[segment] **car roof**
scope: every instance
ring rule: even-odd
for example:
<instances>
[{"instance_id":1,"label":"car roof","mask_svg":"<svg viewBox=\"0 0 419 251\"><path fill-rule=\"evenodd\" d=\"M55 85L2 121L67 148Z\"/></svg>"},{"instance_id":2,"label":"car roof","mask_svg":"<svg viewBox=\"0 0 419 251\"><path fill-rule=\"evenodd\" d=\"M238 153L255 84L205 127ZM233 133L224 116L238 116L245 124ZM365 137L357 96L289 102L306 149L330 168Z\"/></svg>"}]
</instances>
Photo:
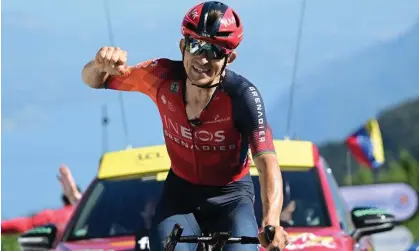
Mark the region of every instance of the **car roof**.
<instances>
[{"instance_id":1,"label":"car roof","mask_svg":"<svg viewBox=\"0 0 419 251\"><path fill-rule=\"evenodd\" d=\"M97 176L98 179L104 179L125 176L137 175L146 176L158 175L157 179L164 179L171 163L165 145L149 146L129 149L105 153L102 157ZM282 170L289 170L306 169L315 167L318 160L318 151L315 145L309 141L287 140L274 140L274 144L276 152L278 163ZM257 175L253 161L252 160L251 170L251 174Z\"/></svg>"}]
</instances>

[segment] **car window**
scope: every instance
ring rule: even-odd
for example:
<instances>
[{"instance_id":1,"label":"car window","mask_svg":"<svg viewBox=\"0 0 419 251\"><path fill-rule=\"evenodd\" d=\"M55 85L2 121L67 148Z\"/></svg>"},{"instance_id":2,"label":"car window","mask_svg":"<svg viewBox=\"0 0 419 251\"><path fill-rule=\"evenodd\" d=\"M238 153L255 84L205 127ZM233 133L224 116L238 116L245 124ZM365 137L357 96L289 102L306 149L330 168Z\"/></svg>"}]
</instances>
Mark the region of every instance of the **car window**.
<instances>
[{"instance_id":1,"label":"car window","mask_svg":"<svg viewBox=\"0 0 419 251\"><path fill-rule=\"evenodd\" d=\"M84 204L75 222L67 240L75 240L111 237L132 235L143 229L149 229L156 204L161 194L163 186L163 182L157 181L154 179L148 179L134 178L126 179L97 180L93 186L87 200Z\"/></svg>"},{"instance_id":2,"label":"car window","mask_svg":"<svg viewBox=\"0 0 419 251\"><path fill-rule=\"evenodd\" d=\"M281 225L285 227L320 227L331 226L330 220L317 170L316 168L311 168L309 169L301 169L293 171L287 170L282 170L282 175L283 179L289 186L288 192L284 192L284 200L281 218ZM260 224L263 212L262 207L258 177L253 177L256 192L255 211L258 222Z\"/></svg>"},{"instance_id":3,"label":"car window","mask_svg":"<svg viewBox=\"0 0 419 251\"><path fill-rule=\"evenodd\" d=\"M322 158L321 159L321 163L323 167L326 171L326 175L329 186L331 190L334 205L337 211L339 220L342 228L346 233L351 233L354 229L353 223L352 222L350 218L350 214L348 210L348 208L341 196L339 188L331 170L328 165L326 161Z\"/></svg>"}]
</instances>

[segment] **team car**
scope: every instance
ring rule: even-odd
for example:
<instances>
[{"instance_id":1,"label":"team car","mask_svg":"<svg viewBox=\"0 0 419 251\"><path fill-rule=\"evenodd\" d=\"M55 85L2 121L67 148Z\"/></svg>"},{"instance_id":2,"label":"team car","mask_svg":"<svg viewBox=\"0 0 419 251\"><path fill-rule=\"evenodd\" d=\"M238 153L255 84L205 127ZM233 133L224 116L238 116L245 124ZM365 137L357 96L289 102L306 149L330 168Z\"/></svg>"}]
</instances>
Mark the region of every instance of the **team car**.
<instances>
[{"instance_id":1,"label":"team car","mask_svg":"<svg viewBox=\"0 0 419 251\"><path fill-rule=\"evenodd\" d=\"M164 181L170 166L170 160L164 145L160 145L106 153L102 157L97 175L86 191L64 230L60 233L54 225L48 225L33 229L21 235L18 241L22 251L37 249L60 250L64 251L77 250L97 251L102 250L148 250L148 232L156 204L162 191ZM395 224L393 216L377 208L356 208L349 212L345 203L339 193L339 188L327 163L320 155L316 146L310 141L276 140L274 142L284 182L284 204L281 216L281 224L289 234L289 244L285 250L350 251L371 251L373 248L368 238L372 234L391 230ZM261 223L262 207L259 187L258 172L253 164L250 173L255 184L256 196L254 205L257 221Z\"/></svg>"}]
</instances>

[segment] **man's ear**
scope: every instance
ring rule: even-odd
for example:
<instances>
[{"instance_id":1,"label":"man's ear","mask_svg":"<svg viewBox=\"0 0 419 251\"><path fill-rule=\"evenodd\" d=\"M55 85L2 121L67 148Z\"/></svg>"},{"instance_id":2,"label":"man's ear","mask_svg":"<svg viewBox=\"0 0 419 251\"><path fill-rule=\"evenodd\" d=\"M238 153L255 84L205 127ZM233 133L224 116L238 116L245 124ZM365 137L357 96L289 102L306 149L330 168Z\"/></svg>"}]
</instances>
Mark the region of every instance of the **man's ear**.
<instances>
[{"instance_id":1,"label":"man's ear","mask_svg":"<svg viewBox=\"0 0 419 251\"><path fill-rule=\"evenodd\" d=\"M184 38L182 38L179 43L179 48L182 54L183 54L185 47L185 42Z\"/></svg>"},{"instance_id":2,"label":"man's ear","mask_svg":"<svg viewBox=\"0 0 419 251\"><path fill-rule=\"evenodd\" d=\"M232 63L236 58L237 57L237 53L234 51L232 51L229 55L227 59L227 65Z\"/></svg>"}]
</instances>

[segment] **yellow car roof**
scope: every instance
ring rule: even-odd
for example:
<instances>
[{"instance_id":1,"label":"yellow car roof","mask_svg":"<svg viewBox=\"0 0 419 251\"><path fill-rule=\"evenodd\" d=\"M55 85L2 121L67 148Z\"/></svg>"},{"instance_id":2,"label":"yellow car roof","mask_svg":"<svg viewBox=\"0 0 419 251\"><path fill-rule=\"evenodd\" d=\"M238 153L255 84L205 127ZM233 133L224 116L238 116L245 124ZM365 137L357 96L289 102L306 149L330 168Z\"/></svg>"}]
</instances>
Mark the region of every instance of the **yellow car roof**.
<instances>
[{"instance_id":1,"label":"yellow car roof","mask_svg":"<svg viewBox=\"0 0 419 251\"><path fill-rule=\"evenodd\" d=\"M161 173L166 173L169 169L171 164L165 145L158 145L156 146L142 147L112 152L105 153L102 157L98 173L98 178L100 179L131 175L140 175L144 176L151 175L155 175ZM314 159L314 154L313 143L309 141L281 140L274 140L277 157L279 165L283 170L292 169L311 168L315 166ZM254 167L251 171L251 173L255 174ZM252 168L254 166L252 161Z\"/></svg>"}]
</instances>

